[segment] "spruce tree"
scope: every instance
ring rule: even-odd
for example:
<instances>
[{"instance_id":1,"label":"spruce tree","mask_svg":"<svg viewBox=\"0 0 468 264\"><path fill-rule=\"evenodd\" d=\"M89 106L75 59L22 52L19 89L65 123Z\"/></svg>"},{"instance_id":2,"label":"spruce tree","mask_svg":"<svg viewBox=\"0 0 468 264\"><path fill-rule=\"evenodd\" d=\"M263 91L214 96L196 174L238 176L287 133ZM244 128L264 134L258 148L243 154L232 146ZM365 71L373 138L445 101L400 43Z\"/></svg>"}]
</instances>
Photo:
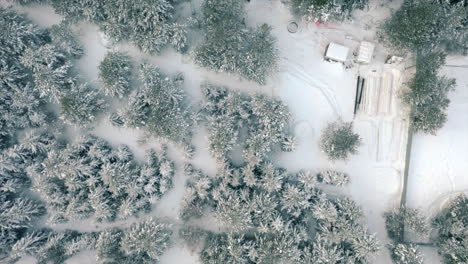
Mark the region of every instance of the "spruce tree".
<instances>
[{"instance_id":1,"label":"spruce tree","mask_svg":"<svg viewBox=\"0 0 468 264\"><path fill-rule=\"evenodd\" d=\"M148 219L143 222L132 225L124 234L120 243L123 251L128 257L140 262L141 263L152 263L157 262L165 250L169 248L172 232L169 225L165 224L153 219Z\"/></svg>"},{"instance_id":2,"label":"spruce tree","mask_svg":"<svg viewBox=\"0 0 468 264\"><path fill-rule=\"evenodd\" d=\"M303 17L307 20L311 21L326 22L330 20L342 20L351 18L352 11L356 9L364 9L368 4L368 0L356 0L340 1L318 0L292 0L291 3L293 12L297 15Z\"/></svg>"},{"instance_id":3,"label":"spruce tree","mask_svg":"<svg viewBox=\"0 0 468 264\"><path fill-rule=\"evenodd\" d=\"M412 110L411 114L413 130L435 135L438 130L443 127L447 119L446 111L449 105L450 101L447 94L455 88L455 79L450 79L444 76L439 76L438 71L441 66L445 64L446 53L438 52L432 52L428 53L418 53L416 64L416 75L410 80L408 86L410 88L403 93L403 100L406 104L410 105Z\"/></svg>"},{"instance_id":4,"label":"spruce tree","mask_svg":"<svg viewBox=\"0 0 468 264\"><path fill-rule=\"evenodd\" d=\"M352 123L335 122L328 125L324 130L321 137L320 142L320 146L322 150L327 156L330 160L334 161L339 160L347 160L350 155L357 154L357 150L360 145L362 141L359 135L353 132L352 127Z\"/></svg>"},{"instance_id":5,"label":"spruce tree","mask_svg":"<svg viewBox=\"0 0 468 264\"><path fill-rule=\"evenodd\" d=\"M195 60L197 64L219 72L235 73L239 74L246 79L254 81L260 84L265 84L268 76L272 74L276 70L277 66L278 52L275 46L275 40L271 33L271 27L265 24L255 29L246 27L243 19L245 15L244 8L244 1L228 0L208 0L203 3L202 9L203 15L201 24L204 31L204 40L199 46L195 48Z\"/></svg>"},{"instance_id":6,"label":"spruce tree","mask_svg":"<svg viewBox=\"0 0 468 264\"><path fill-rule=\"evenodd\" d=\"M98 67L99 73L100 78L104 84L105 93L110 96L122 98L129 93L130 87L131 76L132 70L132 66L130 57L124 53L118 52L108 52Z\"/></svg>"},{"instance_id":7,"label":"spruce tree","mask_svg":"<svg viewBox=\"0 0 468 264\"><path fill-rule=\"evenodd\" d=\"M468 197L466 194L462 194L450 200L446 207L439 212L433 220L432 225L438 232L438 236L436 239L436 243L439 253L443 258L444 263L448 264L451 263L459 263L468 262L468 236L466 230L468 230Z\"/></svg>"}]
</instances>

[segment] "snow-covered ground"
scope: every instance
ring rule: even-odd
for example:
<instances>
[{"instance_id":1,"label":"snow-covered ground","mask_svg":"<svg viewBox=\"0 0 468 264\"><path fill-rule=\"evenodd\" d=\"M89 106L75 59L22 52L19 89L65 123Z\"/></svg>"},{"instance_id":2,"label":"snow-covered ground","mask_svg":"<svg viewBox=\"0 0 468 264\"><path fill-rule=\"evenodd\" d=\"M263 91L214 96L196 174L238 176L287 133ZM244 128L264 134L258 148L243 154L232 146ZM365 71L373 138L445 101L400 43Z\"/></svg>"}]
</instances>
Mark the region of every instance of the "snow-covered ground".
<instances>
[{"instance_id":1,"label":"snow-covered ground","mask_svg":"<svg viewBox=\"0 0 468 264\"><path fill-rule=\"evenodd\" d=\"M408 187L408 205L416 208L420 208L430 216L437 212L447 199L458 193L464 192L468 192L468 116L463 113L468 112L468 83L467 68L457 67L443 67L440 73L448 77L456 79L457 83L455 90L450 93L449 97L451 101L448 111L448 120L444 127L438 131L436 136L419 134L414 135ZM468 65L468 57L448 57L446 65Z\"/></svg>"},{"instance_id":2,"label":"snow-covered ground","mask_svg":"<svg viewBox=\"0 0 468 264\"><path fill-rule=\"evenodd\" d=\"M448 57L446 64L450 66L466 66L464 67L442 67L440 74L456 79L457 83L455 90L448 95L451 101L448 111L448 120L444 127L438 131L436 136L419 134L414 134L413 141L409 175L407 197L407 206L414 208L418 208L429 218L433 217L449 201L460 193L468 193L468 116L463 113L468 113L468 78L467 73L468 57ZM435 249L427 248L426 252L432 251L435 256ZM437 260L431 259L431 263L441 263Z\"/></svg>"},{"instance_id":3,"label":"snow-covered ground","mask_svg":"<svg viewBox=\"0 0 468 264\"><path fill-rule=\"evenodd\" d=\"M295 152L275 155L275 163L294 172L303 169L318 170L334 168L350 174L351 184L342 191L363 207L366 222L371 232L375 232L383 245L388 242L384 225L383 213L398 205L400 199L407 135L407 112L399 103L397 96L401 83L405 80L401 65L396 67L382 64L387 54L383 46L377 45L374 61L371 65L346 69L340 64L329 63L322 59L327 45L330 41L349 46L353 52L361 40L375 41L378 24L391 13L388 5L396 8L401 1L394 1L383 7L384 0L371 1L370 11L358 11L354 21L318 25L295 20L299 25L299 32L292 34L287 31L287 24L294 20L287 7L279 1L253 0L246 4L247 17L246 21L251 27L265 22L273 26L273 33L277 39L280 53L280 71L264 86L243 80L239 76L212 72L195 65L188 55L181 55L171 50L167 50L157 57L144 54L128 43L117 44L114 48L128 52L138 63L144 59L161 67L162 71L168 73L182 72L185 79L185 88L195 102L201 99L200 83L208 81L246 92L259 92L281 98L289 107L293 115L293 127L300 144ZM462 114L455 117L454 113L468 110L468 83L461 81L463 68L446 68L446 74L459 79L457 91L451 94L452 101L447 126L435 137L417 135L414 139L408 196L408 204L413 207L435 208L443 197L449 193L468 189L468 179L462 175L468 166L468 121ZM353 121L355 131L359 133L363 140L359 153L346 162L330 163L320 151L318 144L322 129L329 123L338 120ZM85 56L76 62L83 76L98 87L97 66L109 48L104 45L96 26L83 23L78 26L77 31L85 49ZM116 145L127 144L139 160L143 159L146 148L159 147L158 141L143 145L138 142L143 135L140 131L129 129L116 129L103 120L92 132ZM186 178L181 169L183 162L176 149L171 147L170 156L175 159L178 170L175 180L175 188L157 205L151 215L170 218L177 223L177 217ZM196 152L192 163L210 175L216 173L216 165L207 150L206 128L200 127L195 132L194 143ZM49 7L20 7L19 11L26 12L31 19L42 26L49 26L60 21L60 17L54 14ZM198 263L196 256L177 244L163 256L161 264L178 263L185 264ZM357 75L365 78L366 82L362 109L354 119L354 102ZM372 263L386 264L391 262L387 250L383 249ZM71 258L68 263L92 263L88 258L90 251ZM73 228L72 224L61 228ZM450 59L450 64L459 63Z\"/></svg>"}]
</instances>

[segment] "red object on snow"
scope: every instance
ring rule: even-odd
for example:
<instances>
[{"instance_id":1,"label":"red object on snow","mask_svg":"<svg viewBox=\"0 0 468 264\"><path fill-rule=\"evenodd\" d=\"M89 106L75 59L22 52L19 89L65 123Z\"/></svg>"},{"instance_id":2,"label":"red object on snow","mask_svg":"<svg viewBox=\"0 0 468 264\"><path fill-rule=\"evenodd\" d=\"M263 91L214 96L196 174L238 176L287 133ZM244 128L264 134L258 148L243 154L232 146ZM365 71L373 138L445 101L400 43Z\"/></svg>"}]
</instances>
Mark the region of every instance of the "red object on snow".
<instances>
[{"instance_id":1,"label":"red object on snow","mask_svg":"<svg viewBox=\"0 0 468 264\"><path fill-rule=\"evenodd\" d=\"M323 22L317 21L315 22L314 22L316 26L320 26L322 23Z\"/></svg>"}]
</instances>

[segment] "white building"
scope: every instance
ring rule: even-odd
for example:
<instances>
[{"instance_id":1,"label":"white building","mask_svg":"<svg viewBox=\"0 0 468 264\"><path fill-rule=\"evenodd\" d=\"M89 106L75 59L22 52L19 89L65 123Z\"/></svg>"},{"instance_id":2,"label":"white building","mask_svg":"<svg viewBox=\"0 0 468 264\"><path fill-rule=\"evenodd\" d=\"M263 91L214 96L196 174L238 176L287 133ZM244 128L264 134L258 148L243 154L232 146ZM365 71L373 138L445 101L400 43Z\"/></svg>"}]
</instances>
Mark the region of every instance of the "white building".
<instances>
[{"instance_id":1,"label":"white building","mask_svg":"<svg viewBox=\"0 0 468 264\"><path fill-rule=\"evenodd\" d=\"M332 42L328 45L327 50L325 55L325 59L332 61L338 62L342 62L343 63L347 61L349 50L349 48L338 44L333 42Z\"/></svg>"},{"instance_id":2,"label":"white building","mask_svg":"<svg viewBox=\"0 0 468 264\"><path fill-rule=\"evenodd\" d=\"M363 64L369 64L372 60L373 55L375 47L375 44L367 41L362 41L359 48L358 53L357 62Z\"/></svg>"}]
</instances>

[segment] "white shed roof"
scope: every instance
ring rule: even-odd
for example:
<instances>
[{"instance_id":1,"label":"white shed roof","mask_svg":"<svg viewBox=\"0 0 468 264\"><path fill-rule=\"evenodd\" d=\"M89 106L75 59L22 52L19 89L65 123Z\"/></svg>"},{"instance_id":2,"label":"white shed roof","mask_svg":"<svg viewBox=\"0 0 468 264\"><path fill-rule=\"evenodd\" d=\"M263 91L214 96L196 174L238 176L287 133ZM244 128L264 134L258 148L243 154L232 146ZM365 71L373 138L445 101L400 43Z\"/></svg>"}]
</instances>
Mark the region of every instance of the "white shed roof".
<instances>
[{"instance_id":1,"label":"white shed roof","mask_svg":"<svg viewBox=\"0 0 468 264\"><path fill-rule=\"evenodd\" d=\"M367 41L362 41L359 48L357 62L362 63L370 63L372 59L373 53L375 48L375 44Z\"/></svg>"},{"instance_id":2,"label":"white shed roof","mask_svg":"<svg viewBox=\"0 0 468 264\"><path fill-rule=\"evenodd\" d=\"M349 48L338 44L336 43L331 42L328 47L325 56L325 58L341 62L345 62L346 61L348 56Z\"/></svg>"}]
</instances>

